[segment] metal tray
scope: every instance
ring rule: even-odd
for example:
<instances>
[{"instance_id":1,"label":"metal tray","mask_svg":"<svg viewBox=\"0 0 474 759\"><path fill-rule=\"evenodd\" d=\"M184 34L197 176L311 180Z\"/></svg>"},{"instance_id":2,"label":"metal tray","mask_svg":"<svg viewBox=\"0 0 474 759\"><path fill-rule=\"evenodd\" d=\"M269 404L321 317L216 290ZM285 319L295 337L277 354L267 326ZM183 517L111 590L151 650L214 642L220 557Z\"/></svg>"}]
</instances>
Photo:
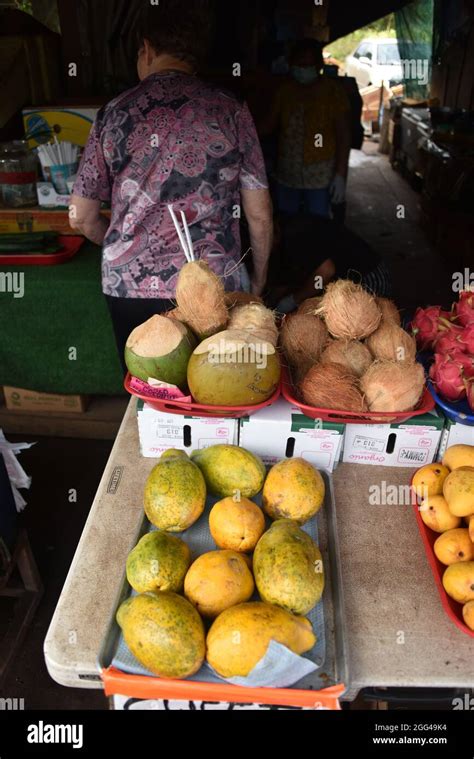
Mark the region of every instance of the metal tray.
<instances>
[{"instance_id":1,"label":"metal tray","mask_svg":"<svg viewBox=\"0 0 474 759\"><path fill-rule=\"evenodd\" d=\"M325 588L322 599L315 610L325 628L320 631L318 643L306 656L318 662L318 668L288 689L288 691L309 690L321 690L342 684L349 688L349 677L345 631L345 619L339 549L337 535L336 514L333 485L331 475L322 471L326 488L325 500L320 512L302 528L314 537L317 531L317 541L323 557L325 576ZM116 609L132 592L124 573L123 582L98 659L98 665L100 672L112 667L117 668L114 660L120 647L124 646L122 635L115 619ZM200 520L188 530L178 536L195 548L197 544L196 528L200 531L199 541L204 550L212 550L217 548L208 532L207 544L203 547L202 538L203 527L208 531L207 518L210 509L219 498L208 498L206 510ZM181 682L196 685L196 681L211 683L225 683L225 681L215 678L204 667L192 678ZM137 533L137 541L152 528L150 524L144 517ZM135 669L135 675L129 674L130 678L148 673L144 670ZM149 679L164 682L149 673ZM317 624L312 623L317 634ZM192 557L197 558L195 549ZM193 691L188 696L193 699ZM259 496L254 501L259 502ZM127 674L121 679L127 679ZM247 690L243 687L239 690Z\"/></svg>"}]
</instances>

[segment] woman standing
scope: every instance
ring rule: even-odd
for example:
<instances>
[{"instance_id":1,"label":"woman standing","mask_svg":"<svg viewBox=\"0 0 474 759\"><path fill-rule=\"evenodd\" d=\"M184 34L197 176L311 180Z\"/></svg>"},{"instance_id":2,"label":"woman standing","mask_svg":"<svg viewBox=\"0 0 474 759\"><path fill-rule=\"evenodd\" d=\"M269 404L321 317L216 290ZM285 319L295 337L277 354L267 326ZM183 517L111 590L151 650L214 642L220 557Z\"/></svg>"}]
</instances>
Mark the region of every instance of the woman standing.
<instances>
[{"instance_id":1,"label":"woman standing","mask_svg":"<svg viewBox=\"0 0 474 759\"><path fill-rule=\"evenodd\" d=\"M250 286L254 294L260 294L265 286L272 235L272 211L263 159L254 124L247 106L231 95L205 83L196 76L196 68L207 47L207 26L201 3L163 0L157 6L146 4L141 21L138 61L139 85L115 99L99 111L86 146L72 196L70 212L71 226L102 247L102 284L112 317L120 356L130 331L153 315L170 308L179 272L185 261L168 208L172 203L179 219L181 209L186 214L196 255L207 263L223 279L226 290L240 290ZM255 272L250 283L242 259L239 224L241 206L248 222ZM111 202L111 221L100 214L101 201Z\"/></svg>"}]
</instances>

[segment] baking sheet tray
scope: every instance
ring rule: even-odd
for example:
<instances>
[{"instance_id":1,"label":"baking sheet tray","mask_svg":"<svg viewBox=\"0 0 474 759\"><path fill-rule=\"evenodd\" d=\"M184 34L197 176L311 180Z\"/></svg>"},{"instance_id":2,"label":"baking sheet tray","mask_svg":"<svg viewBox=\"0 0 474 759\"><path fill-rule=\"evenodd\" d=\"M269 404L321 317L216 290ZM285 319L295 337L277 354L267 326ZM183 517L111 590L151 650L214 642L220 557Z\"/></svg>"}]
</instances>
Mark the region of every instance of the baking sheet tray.
<instances>
[{"instance_id":1,"label":"baking sheet tray","mask_svg":"<svg viewBox=\"0 0 474 759\"><path fill-rule=\"evenodd\" d=\"M322 553L325 573L325 588L321 602L308 615L318 639L316 645L304 655L316 663L317 669L293 685L290 689L319 690L343 683L347 688L349 684L345 623L334 495L332 479L328 473L322 472L325 481L326 491L324 504L318 515L309 521L303 528L317 543ZM109 667L114 667L126 673L146 675L158 679L140 665L127 648L115 619L115 614L120 603L132 593L124 573L122 588L115 606L111 611L111 621L98 658L98 666L101 671ZM208 529L208 513L218 498L209 496L204 514L190 529L179 535L190 546L194 560L199 555L216 547ZM200 671L188 681L226 683L211 672L205 663ZM137 532L137 540L152 528L148 520L144 517ZM260 496L254 499L259 504Z\"/></svg>"}]
</instances>

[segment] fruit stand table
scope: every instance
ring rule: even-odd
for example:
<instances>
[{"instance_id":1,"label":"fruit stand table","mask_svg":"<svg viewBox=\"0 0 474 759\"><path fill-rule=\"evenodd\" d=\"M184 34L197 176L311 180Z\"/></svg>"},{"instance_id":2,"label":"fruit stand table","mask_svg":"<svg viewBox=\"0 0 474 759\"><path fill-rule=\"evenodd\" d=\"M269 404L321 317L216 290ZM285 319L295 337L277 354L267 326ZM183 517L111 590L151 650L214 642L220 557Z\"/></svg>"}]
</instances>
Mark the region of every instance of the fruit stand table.
<instances>
[{"instance_id":1,"label":"fruit stand table","mask_svg":"<svg viewBox=\"0 0 474 759\"><path fill-rule=\"evenodd\" d=\"M411 506L370 505L370 487L407 486L414 470L342 464L334 473L335 494L345 602L350 674L349 690L345 697L352 700L363 687L444 687L471 688L474 681L474 663L472 639L456 628L443 611L423 547ZM97 667L97 657L112 614L115 610L123 581L126 556L135 544L142 519L142 492L146 478L156 461L140 457L136 417L136 401L132 398L105 471L45 641L44 649L49 674L59 683L70 687L101 688Z\"/></svg>"}]
</instances>

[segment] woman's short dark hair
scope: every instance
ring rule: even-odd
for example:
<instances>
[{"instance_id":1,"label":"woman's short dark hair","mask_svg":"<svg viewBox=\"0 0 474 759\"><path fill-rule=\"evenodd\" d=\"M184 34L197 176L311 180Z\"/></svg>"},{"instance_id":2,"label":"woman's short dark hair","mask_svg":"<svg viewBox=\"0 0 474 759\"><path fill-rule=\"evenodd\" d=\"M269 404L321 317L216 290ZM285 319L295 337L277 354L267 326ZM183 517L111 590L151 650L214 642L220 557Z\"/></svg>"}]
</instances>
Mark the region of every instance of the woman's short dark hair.
<instances>
[{"instance_id":1,"label":"woman's short dark hair","mask_svg":"<svg viewBox=\"0 0 474 759\"><path fill-rule=\"evenodd\" d=\"M290 62L291 62L309 53L313 56L315 64L319 69L323 67L324 63L323 54L323 45L319 42L310 38L306 38L296 41L293 45L290 52Z\"/></svg>"},{"instance_id":2,"label":"woman's short dark hair","mask_svg":"<svg viewBox=\"0 0 474 759\"><path fill-rule=\"evenodd\" d=\"M139 19L137 30L139 47L146 38L157 54L166 53L172 55L180 60L196 65L206 58L210 47L212 26L210 5L209 0L159 0L158 4L151 4L150 0L143 0L144 4Z\"/></svg>"}]
</instances>

